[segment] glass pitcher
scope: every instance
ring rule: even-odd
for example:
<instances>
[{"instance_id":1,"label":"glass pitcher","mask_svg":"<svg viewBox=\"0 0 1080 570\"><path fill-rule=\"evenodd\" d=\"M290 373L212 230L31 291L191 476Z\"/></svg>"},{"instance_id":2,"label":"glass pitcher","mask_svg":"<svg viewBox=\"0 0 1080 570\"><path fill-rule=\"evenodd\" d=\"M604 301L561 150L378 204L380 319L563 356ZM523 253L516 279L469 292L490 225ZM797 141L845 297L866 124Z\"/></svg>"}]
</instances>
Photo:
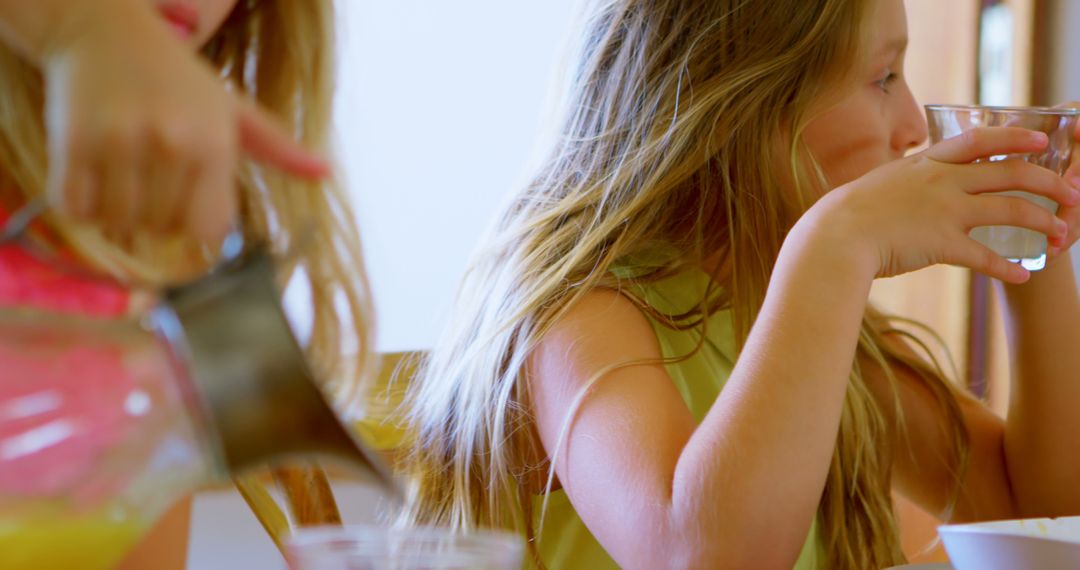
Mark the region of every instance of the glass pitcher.
<instances>
[{"instance_id":1,"label":"glass pitcher","mask_svg":"<svg viewBox=\"0 0 1080 570\"><path fill-rule=\"evenodd\" d=\"M23 307L0 307L0 568L111 568L173 502L205 484L224 481L247 470L297 456L322 456L355 467L396 497L399 489L386 467L344 428L321 394L281 308L274 277L274 261L265 248L258 247L234 257L196 281L164 291L150 309L137 317L123 319L76 316ZM0 246L10 247L18 228L0 234Z\"/></svg>"}]
</instances>

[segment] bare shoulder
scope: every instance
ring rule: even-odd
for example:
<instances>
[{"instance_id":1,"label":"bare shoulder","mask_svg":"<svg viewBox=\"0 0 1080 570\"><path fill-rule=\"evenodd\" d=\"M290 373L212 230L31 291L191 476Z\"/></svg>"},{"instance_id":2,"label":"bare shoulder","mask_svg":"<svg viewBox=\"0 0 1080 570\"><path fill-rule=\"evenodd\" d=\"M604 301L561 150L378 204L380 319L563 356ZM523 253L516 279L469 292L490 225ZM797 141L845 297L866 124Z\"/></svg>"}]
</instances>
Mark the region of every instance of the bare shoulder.
<instances>
[{"instance_id":1,"label":"bare shoulder","mask_svg":"<svg viewBox=\"0 0 1080 570\"><path fill-rule=\"evenodd\" d=\"M664 367L657 337L646 316L633 300L614 290L596 289L583 296L545 334L530 356L526 374L530 397L529 402L539 443L545 454L558 453L557 479L573 494L575 488L591 497L612 486L608 471L634 472L653 461L671 465L695 428L696 422ZM654 474L666 471L645 469Z\"/></svg>"},{"instance_id":2,"label":"bare shoulder","mask_svg":"<svg viewBox=\"0 0 1080 570\"><path fill-rule=\"evenodd\" d=\"M654 331L641 309L631 300L623 294L611 289L598 288L588 292L563 315L544 336L530 358L531 375L547 378L554 377L574 383L574 378L590 375L609 365L644 359L659 359L661 355Z\"/></svg>"},{"instance_id":3,"label":"bare shoulder","mask_svg":"<svg viewBox=\"0 0 1080 570\"><path fill-rule=\"evenodd\" d=\"M565 312L544 335L529 357L526 367L532 413L536 456L530 458L531 465L541 465L543 469L535 470L536 476L527 482L533 492L540 493L546 483L548 459L545 449L552 449L558 439L566 411L572 407L576 397L590 379L607 367L632 360L655 358L660 355L655 336L647 319L635 303L624 295L612 289L598 288L587 293ZM556 476L553 489L562 488L561 480Z\"/></svg>"}]
</instances>

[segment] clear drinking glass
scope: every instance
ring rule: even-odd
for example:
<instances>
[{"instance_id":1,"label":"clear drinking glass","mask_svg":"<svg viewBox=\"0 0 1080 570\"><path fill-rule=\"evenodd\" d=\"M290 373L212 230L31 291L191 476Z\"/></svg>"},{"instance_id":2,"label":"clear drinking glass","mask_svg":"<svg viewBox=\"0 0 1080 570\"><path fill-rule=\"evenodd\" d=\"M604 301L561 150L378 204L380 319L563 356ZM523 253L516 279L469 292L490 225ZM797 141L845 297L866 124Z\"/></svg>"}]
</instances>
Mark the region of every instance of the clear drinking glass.
<instances>
[{"instance_id":1,"label":"clear drinking glass","mask_svg":"<svg viewBox=\"0 0 1080 570\"><path fill-rule=\"evenodd\" d=\"M510 533L491 531L483 531L466 534L455 533L446 529L427 527L403 529L374 526L347 526L302 529L287 541L286 549L290 568L297 570L517 570L522 567L524 546L521 538Z\"/></svg>"},{"instance_id":2,"label":"clear drinking glass","mask_svg":"<svg viewBox=\"0 0 1080 570\"><path fill-rule=\"evenodd\" d=\"M1074 135L1080 110L1037 107L1004 107L945 105L926 105L931 144L957 136L965 131L979 127L992 127L1009 126L1044 132L1049 136L1049 143L1045 151L1037 153L1010 154L988 157L987 161L1020 160L1036 164L1063 175L1069 166ZM983 226L971 230L971 237L989 247L997 253L1031 271L1045 268L1047 243L1045 235L1035 231L1009 226ZM1059 204L1050 199L1022 191L1009 191L1002 194L1022 197L1056 213Z\"/></svg>"}]
</instances>

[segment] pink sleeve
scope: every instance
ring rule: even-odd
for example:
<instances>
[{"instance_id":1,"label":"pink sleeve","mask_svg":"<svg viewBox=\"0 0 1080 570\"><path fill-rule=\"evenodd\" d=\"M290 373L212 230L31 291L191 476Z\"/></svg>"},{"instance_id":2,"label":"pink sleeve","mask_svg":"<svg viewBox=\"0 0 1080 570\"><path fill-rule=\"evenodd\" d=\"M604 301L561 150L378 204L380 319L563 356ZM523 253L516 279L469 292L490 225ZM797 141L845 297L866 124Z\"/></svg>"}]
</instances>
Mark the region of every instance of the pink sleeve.
<instances>
[{"instance_id":1,"label":"pink sleeve","mask_svg":"<svg viewBox=\"0 0 1080 570\"><path fill-rule=\"evenodd\" d=\"M102 317L114 317L127 312L130 294L122 285L105 280L96 280L71 275L35 257L15 244L0 244L0 306L28 306L48 311ZM0 209L0 225L6 222L8 216Z\"/></svg>"}]
</instances>

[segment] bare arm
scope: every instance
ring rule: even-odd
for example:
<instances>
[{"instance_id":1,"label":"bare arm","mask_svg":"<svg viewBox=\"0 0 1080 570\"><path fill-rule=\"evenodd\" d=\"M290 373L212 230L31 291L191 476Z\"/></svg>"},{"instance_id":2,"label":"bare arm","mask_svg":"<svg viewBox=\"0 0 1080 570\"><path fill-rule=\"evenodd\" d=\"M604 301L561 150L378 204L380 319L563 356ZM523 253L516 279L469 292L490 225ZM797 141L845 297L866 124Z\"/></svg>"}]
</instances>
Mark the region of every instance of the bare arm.
<instances>
[{"instance_id":1,"label":"bare arm","mask_svg":"<svg viewBox=\"0 0 1080 570\"><path fill-rule=\"evenodd\" d=\"M1049 240L1051 256L1045 269L1032 275L1031 281L1023 286L999 285L1010 348L1011 390L1005 438L1009 469L1020 508L1024 516L1080 514L1080 488L1076 485L1080 472L1080 454L1076 443L1080 428L1080 311L1080 299L1069 249L1080 237L1080 204L1062 205L1057 215L1069 223L1068 235ZM1080 188L1080 133L1079 129L1074 135L1073 160L1064 178ZM1074 102L1063 106L1080 109L1080 103Z\"/></svg>"},{"instance_id":2,"label":"bare arm","mask_svg":"<svg viewBox=\"0 0 1080 570\"><path fill-rule=\"evenodd\" d=\"M699 427L695 422L661 365L625 367L603 377L583 405L556 460L557 475L583 519L604 547L622 565L630 567L791 568L807 537L824 484L838 428L844 393L873 271L831 251L803 247L797 236L781 255L765 303L729 382ZM572 311L545 340L531 360L531 382L541 438L550 454L555 448L569 406L588 378L610 364L661 357L652 328L635 306L615 293L596 291Z\"/></svg>"},{"instance_id":3,"label":"bare arm","mask_svg":"<svg viewBox=\"0 0 1080 570\"><path fill-rule=\"evenodd\" d=\"M1044 271L1034 275L1026 286L1003 286L1007 333L1011 350L1011 390L1005 437L1008 465L1022 514L1026 516L1056 516L1080 513L1080 488L1075 484L1080 476L1080 455L1076 437L1080 432L1080 329L1080 298L1068 253L1052 260Z\"/></svg>"}]
</instances>

